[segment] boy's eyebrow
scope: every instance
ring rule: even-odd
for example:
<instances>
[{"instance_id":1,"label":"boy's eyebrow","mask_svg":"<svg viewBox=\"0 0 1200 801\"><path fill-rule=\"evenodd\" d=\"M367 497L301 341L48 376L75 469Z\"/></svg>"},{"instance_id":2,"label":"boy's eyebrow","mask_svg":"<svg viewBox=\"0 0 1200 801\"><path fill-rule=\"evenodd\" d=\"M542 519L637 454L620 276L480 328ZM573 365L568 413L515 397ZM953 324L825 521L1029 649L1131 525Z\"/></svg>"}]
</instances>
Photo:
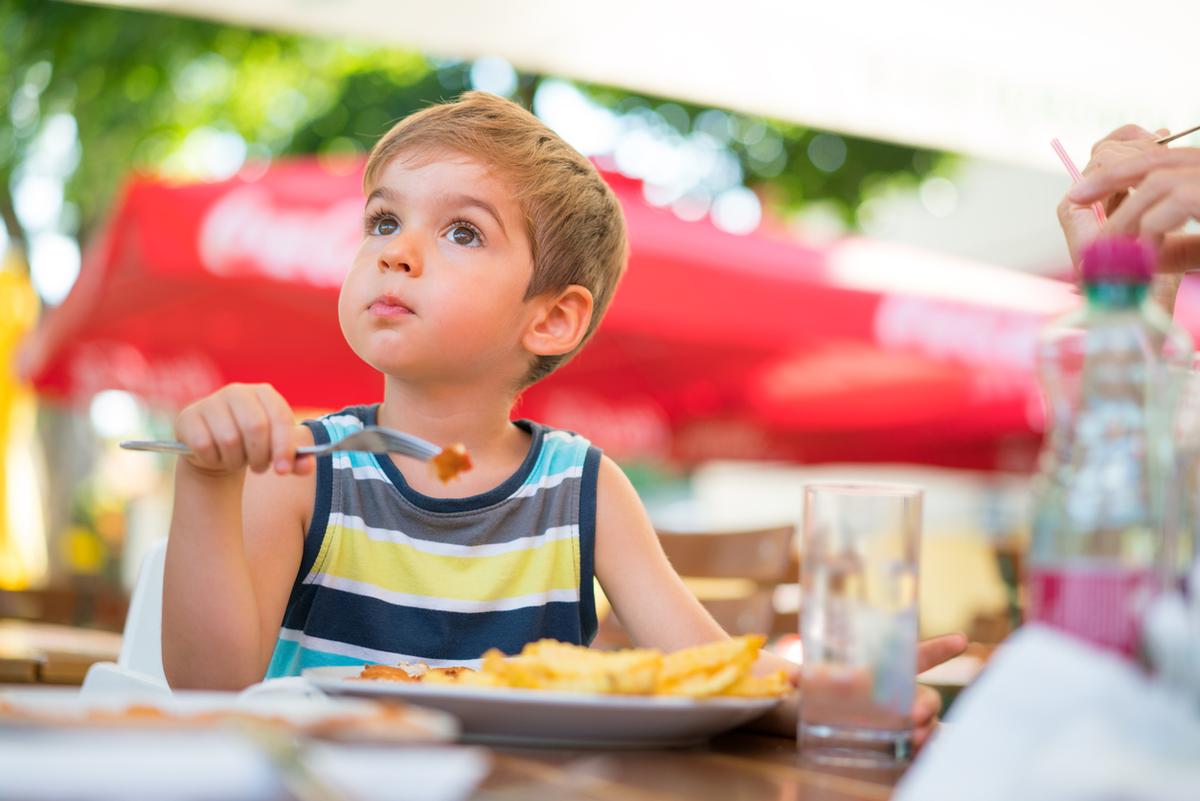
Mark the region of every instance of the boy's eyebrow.
<instances>
[{"instance_id":1,"label":"boy's eyebrow","mask_svg":"<svg viewBox=\"0 0 1200 801\"><path fill-rule=\"evenodd\" d=\"M458 207L475 207L491 215L503 233L507 236L507 230L499 213L493 205L482 199L464 194L446 194L441 199L442 205L452 205ZM376 197L395 203L399 197L397 193L386 187L378 187L370 192L364 205L369 205Z\"/></svg>"},{"instance_id":2,"label":"boy's eyebrow","mask_svg":"<svg viewBox=\"0 0 1200 801\"><path fill-rule=\"evenodd\" d=\"M501 218L500 215L493 205L482 199L472 196L464 194L448 194L443 197L443 203L447 205L452 205L458 207L475 207L491 215L503 233L507 236L507 231Z\"/></svg>"},{"instance_id":3,"label":"boy's eyebrow","mask_svg":"<svg viewBox=\"0 0 1200 801\"><path fill-rule=\"evenodd\" d=\"M370 192L365 202L364 206L369 206L371 202L377 198L381 198L390 201L396 201L398 197L396 193L386 187L378 187Z\"/></svg>"}]
</instances>

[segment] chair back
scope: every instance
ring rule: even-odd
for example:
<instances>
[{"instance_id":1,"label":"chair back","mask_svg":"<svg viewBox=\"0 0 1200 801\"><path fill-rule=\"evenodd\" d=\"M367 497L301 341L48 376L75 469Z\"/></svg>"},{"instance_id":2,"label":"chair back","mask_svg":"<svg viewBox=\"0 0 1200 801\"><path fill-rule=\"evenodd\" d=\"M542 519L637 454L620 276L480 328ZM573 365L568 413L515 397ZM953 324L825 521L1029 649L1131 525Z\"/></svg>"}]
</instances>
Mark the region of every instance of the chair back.
<instances>
[{"instance_id":1,"label":"chair back","mask_svg":"<svg viewBox=\"0 0 1200 801\"><path fill-rule=\"evenodd\" d=\"M671 564L697 598L723 629L731 635L751 633L778 634L780 625L791 626L784 631L794 631L795 612L780 614L775 605L776 589L782 584L795 583L798 579L798 562L794 548L795 528L792 524L767 528L735 531L703 532L658 531L659 540ZM603 648L627 647L631 642L614 614L608 614L601 622L595 646Z\"/></svg>"},{"instance_id":2,"label":"chair back","mask_svg":"<svg viewBox=\"0 0 1200 801\"><path fill-rule=\"evenodd\" d=\"M722 579L742 579L772 585L796 580L794 551L795 527L790 525L741 531L690 533L659 530L658 534L660 543L677 572L685 578Z\"/></svg>"},{"instance_id":3,"label":"chair back","mask_svg":"<svg viewBox=\"0 0 1200 801\"><path fill-rule=\"evenodd\" d=\"M143 558L136 583L132 594L123 632L123 641L117 665L144 675L166 682L162 661L161 640L163 579L167 539L163 538L152 545Z\"/></svg>"}]
</instances>

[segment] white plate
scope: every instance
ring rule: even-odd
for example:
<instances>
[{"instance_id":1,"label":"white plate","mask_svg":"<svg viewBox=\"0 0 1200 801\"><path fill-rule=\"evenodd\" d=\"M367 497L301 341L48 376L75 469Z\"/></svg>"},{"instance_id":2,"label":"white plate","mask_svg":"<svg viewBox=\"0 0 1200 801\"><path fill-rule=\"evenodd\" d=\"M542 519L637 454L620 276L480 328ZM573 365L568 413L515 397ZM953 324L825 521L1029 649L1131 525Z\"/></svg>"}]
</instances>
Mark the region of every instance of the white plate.
<instances>
[{"instance_id":1,"label":"white plate","mask_svg":"<svg viewBox=\"0 0 1200 801\"><path fill-rule=\"evenodd\" d=\"M389 716L387 708L365 699L335 698L322 695L178 691L166 697L134 699L118 694L85 697L75 688L35 688L0 691L0 710L7 708L7 716L0 711L0 728L37 726L56 728L203 728L218 725L221 714L242 714L285 723L298 732L336 740L367 741L390 743L443 743L455 740L460 729L452 716L429 709L409 706L402 717ZM137 717L123 714L131 707L156 710L164 716Z\"/></svg>"},{"instance_id":2,"label":"white plate","mask_svg":"<svg viewBox=\"0 0 1200 801\"><path fill-rule=\"evenodd\" d=\"M495 688L445 686L375 680L356 680L362 666L307 668L302 674L325 693L378 698L390 697L451 713L459 719L466 740L534 745L633 748L689 745L752 720L775 707L780 699L753 699L726 697L699 699L659 696L622 696Z\"/></svg>"}]
</instances>

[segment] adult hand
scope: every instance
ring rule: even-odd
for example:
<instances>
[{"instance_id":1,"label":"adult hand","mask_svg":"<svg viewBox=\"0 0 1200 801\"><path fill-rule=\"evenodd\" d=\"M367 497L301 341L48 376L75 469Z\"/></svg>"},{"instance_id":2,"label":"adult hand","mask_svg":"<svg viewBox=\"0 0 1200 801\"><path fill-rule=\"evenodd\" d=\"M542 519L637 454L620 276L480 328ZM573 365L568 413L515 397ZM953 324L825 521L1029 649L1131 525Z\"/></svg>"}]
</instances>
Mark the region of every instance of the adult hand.
<instances>
[{"instance_id":1,"label":"adult hand","mask_svg":"<svg viewBox=\"0 0 1200 801\"><path fill-rule=\"evenodd\" d=\"M941 698L933 688L918 684L911 712L914 727L913 738L914 748L918 750L926 743L936 729L941 708ZM918 642L917 661L917 673L923 672L964 652L967 645L967 638L961 634L949 634ZM777 708L753 723L752 727L758 731L795 738L799 714L800 694L794 692ZM764 668L775 669L782 667L787 670L794 684L800 683L801 666L767 654L771 659L765 659Z\"/></svg>"},{"instance_id":2,"label":"adult hand","mask_svg":"<svg viewBox=\"0 0 1200 801\"><path fill-rule=\"evenodd\" d=\"M1078 266L1082 252L1089 243L1103 232L1092 208L1092 202L1100 202L1107 216L1112 215L1126 198L1128 186L1106 192L1090 201L1082 202L1074 199L1072 194L1077 185L1061 199L1057 209L1059 221L1064 232L1073 265ZM1093 145L1089 162L1082 171L1085 179L1113 164L1161 146L1155 145L1154 140L1166 132L1152 132L1135 125L1126 125L1115 130Z\"/></svg>"},{"instance_id":3,"label":"adult hand","mask_svg":"<svg viewBox=\"0 0 1200 801\"><path fill-rule=\"evenodd\" d=\"M1177 273L1200 268L1200 235L1184 233L1181 229L1191 220L1200 220L1200 148L1170 148L1152 143L1153 139L1166 132L1153 133L1127 125L1099 143L1081 181L1070 189L1059 208L1059 215L1075 260L1084 245L1099 233L1094 221L1091 236L1081 221L1081 215L1093 201L1106 203L1109 219L1103 234L1134 236L1150 241L1159 248L1159 272Z\"/></svg>"},{"instance_id":4,"label":"adult hand","mask_svg":"<svg viewBox=\"0 0 1200 801\"><path fill-rule=\"evenodd\" d=\"M912 711L914 726L913 740L914 750L919 751L936 730L942 705L940 695L930 687L918 683ZM917 673L923 672L965 652L967 645L967 638L961 634L950 634L922 641L918 645L918 658Z\"/></svg>"}]
</instances>

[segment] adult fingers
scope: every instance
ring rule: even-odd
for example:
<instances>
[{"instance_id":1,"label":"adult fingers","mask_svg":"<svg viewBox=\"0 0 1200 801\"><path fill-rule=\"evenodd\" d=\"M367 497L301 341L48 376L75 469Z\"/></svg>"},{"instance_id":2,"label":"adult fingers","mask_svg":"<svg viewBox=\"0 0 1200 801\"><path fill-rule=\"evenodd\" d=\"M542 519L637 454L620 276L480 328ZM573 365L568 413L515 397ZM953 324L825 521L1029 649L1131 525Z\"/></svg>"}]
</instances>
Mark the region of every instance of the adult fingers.
<instances>
[{"instance_id":1,"label":"adult fingers","mask_svg":"<svg viewBox=\"0 0 1200 801\"><path fill-rule=\"evenodd\" d=\"M1158 169L1200 167L1200 149L1154 147L1106 165L1085 176L1071 188L1067 196L1072 202L1080 204L1090 203L1103 198L1114 192L1125 190L1135 186L1150 172Z\"/></svg>"},{"instance_id":2,"label":"adult fingers","mask_svg":"<svg viewBox=\"0 0 1200 801\"><path fill-rule=\"evenodd\" d=\"M1138 235L1141 220L1146 211L1174 190L1175 186L1181 179L1176 170L1159 170L1149 174L1138 185L1136 189L1121 206L1118 210L1110 216L1105 230L1105 234L1134 236Z\"/></svg>"},{"instance_id":3,"label":"adult fingers","mask_svg":"<svg viewBox=\"0 0 1200 801\"><path fill-rule=\"evenodd\" d=\"M928 726L914 727L912 738L912 744L914 752L919 752L934 734L939 726L939 722L935 719Z\"/></svg>"},{"instance_id":4,"label":"adult fingers","mask_svg":"<svg viewBox=\"0 0 1200 801\"><path fill-rule=\"evenodd\" d=\"M1160 272L1178 273L1193 270L1200 270L1200 235L1178 233L1166 236L1159 252L1159 263L1158 267Z\"/></svg>"},{"instance_id":5,"label":"adult fingers","mask_svg":"<svg viewBox=\"0 0 1200 801\"><path fill-rule=\"evenodd\" d=\"M1095 153L1104 143L1112 141L1132 141L1148 139L1153 140L1159 138L1158 134L1153 133L1146 129L1140 126L1132 124L1126 124L1115 129L1106 136L1093 145L1092 152Z\"/></svg>"},{"instance_id":6,"label":"adult fingers","mask_svg":"<svg viewBox=\"0 0 1200 801\"><path fill-rule=\"evenodd\" d=\"M1093 150L1092 156L1082 170L1082 174L1086 176L1109 164L1141 153L1157 147L1152 139L1142 139L1140 140L1118 141L1106 141L1099 143Z\"/></svg>"},{"instance_id":7,"label":"adult fingers","mask_svg":"<svg viewBox=\"0 0 1200 801\"><path fill-rule=\"evenodd\" d=\"M918 683L912 709L912 714L914 726L925 726L935 719L941 710L942 704L940 695L934 689Z\"/></svg>"},{"instance_id":8,"label":"adult fingers","mask_svg":"<svg viewBox=\"0 0 1200 801\"><path fill-rule=\"evenodd\" d=\"M1200 172L1195 179L1186 183L1178 184L1159 198L1159 200L1147 209L1140 219L1138 234L1143 237L1158 240L1167 234L1181 227L1191 220L1200 220Z\"/></svg>"},{"instance_id":9,"label":"adult fingers","mask_svg":"<svg viewBox=\"0 0 1200 801\"><path fill-rule=\"evenodd\" d=\"M958 633L953 633L925 640L918 643L917 658L917 673L923 672L964 652L967 646L967 640L964 634Z\"/></svg>"}]
</instances>

